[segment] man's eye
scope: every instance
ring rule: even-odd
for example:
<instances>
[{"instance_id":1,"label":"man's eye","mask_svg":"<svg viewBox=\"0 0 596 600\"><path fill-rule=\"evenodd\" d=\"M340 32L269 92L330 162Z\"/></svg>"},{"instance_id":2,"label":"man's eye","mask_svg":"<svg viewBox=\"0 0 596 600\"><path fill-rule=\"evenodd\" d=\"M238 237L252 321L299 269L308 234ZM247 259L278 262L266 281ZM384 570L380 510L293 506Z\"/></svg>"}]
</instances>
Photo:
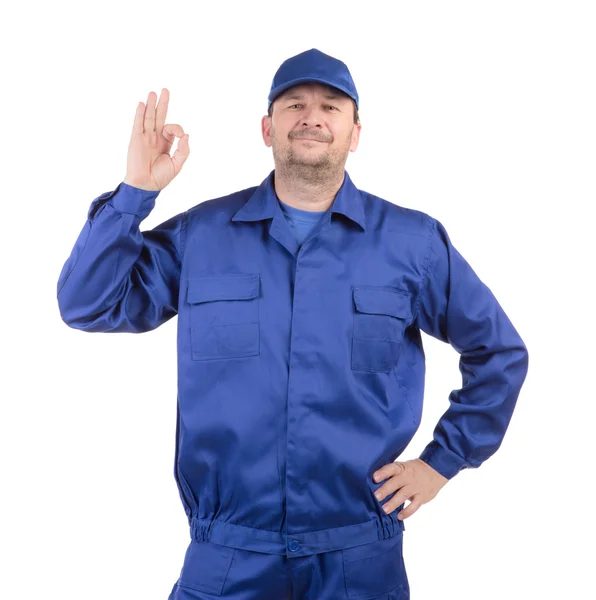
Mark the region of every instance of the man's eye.
<instances>
[{"instance_id":1,"label":"man's eye","mask_svg":"<svg viewBox=\"0 0 596 600\"><path fill-rule=\"evenodd\" d=\"M331 105L327 105L327 106L335 109L336 110L338 109L335 106ZM295 106L300 106L300 104L293 104L295 105L291 105L290 108L291 108Z\"/></svg>"}]
</instances>

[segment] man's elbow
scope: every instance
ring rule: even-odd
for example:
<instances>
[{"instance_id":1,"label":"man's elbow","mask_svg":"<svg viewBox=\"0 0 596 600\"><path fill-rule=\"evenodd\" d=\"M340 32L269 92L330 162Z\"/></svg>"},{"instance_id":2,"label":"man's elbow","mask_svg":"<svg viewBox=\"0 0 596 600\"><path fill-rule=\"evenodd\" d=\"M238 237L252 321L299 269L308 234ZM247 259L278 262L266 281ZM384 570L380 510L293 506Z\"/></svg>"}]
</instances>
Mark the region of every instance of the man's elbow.
<instances>
[{"instance_id":1,"label":"man's elbow","mask_svg":"<svg viewBox=\"0 0 596 600\"><path fill-rule=\"evenodd\" d=\"M107 309L101 310L97 307L80 301L75 301L78 295L57 294L59 312L62 320L68 327L82 331L93 332L109 332L117 330L121 326L127 317L122 315L120 303Z\"/></svg>"},{"instance_id":2,"label":"man's elbow","mask_svg":"<svg viewBox=\"0 0 596 600\"><path fill-rule=\"evenodd\" d=\"M519 334L516 334L517 342L511 349L511 358L509 362L509 367L514 370L518 388L520 389L525 380L529 369L529 352L527 346Z\"/></svg>"}]
</instances>

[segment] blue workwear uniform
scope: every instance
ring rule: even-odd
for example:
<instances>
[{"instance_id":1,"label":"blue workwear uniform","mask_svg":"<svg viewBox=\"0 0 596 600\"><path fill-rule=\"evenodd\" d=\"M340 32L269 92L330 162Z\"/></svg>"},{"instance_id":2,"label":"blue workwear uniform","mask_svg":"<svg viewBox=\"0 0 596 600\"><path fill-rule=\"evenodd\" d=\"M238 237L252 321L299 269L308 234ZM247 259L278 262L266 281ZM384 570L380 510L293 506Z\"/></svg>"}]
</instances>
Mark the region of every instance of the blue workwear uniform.
<instances>
[{"instance_id":1,"label":"blue workwear uniform","mask_svg":"<svg viewBox=\"0 0 596 600\"><path fill-rule=\"evenodd\" d=\"M399 458L419 427L423 403L425 364L421 331L450 344L459 353L463 387L450 393L449 405L419 457L448 479L463 469L477 467L499 449L528 369L527 347L495 297L454 246L442 223L424 212L405 208L357 188L347 173L333 202L300 244L274 191L274 170L257 186L202 202L145 232L139 225L154 207L157 194L122 183L92 201L85 224L59 276L57 295L62 320L71 327L90 332L146 332L177 316L178 378L176 445L174 473L190 528L191 540L177 587L219 594L241 576L230 565L233 559L249 573L250 558L320 560L343 556L345 593L348 598L387 598L390 590L402 590L397 598L406 598L405 572L396 584L393 564L400 552L404 523L396 517L404 504L388 514L375 497L374 471ZM391 572L375 584L379 569ZM320 590L317 600L328 597Z\"/></svg>"}]
</instances>

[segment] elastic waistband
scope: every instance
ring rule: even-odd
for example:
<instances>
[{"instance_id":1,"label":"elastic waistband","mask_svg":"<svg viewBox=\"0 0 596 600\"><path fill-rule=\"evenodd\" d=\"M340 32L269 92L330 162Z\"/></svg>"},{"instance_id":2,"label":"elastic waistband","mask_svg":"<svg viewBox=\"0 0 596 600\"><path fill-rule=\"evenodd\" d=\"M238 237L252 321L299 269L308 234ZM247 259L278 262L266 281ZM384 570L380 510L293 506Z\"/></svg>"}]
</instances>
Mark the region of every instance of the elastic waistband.
<instances>
[{"instance_id":1,"label":"elastic waistband","mask_svg":"<svg viewBox=\"0 0 596 600\"><path fill-rule=\"evenodd\" d=\"M389 538L402 532L405 528L403 521L396 518L399 510L395 510L381 519L377 518L364 522L352 525L296 534L271 531L247 527L214 519L199 519L193 516L190 520L191 537L198 541L212 541L218 544L242 549L295 557L342 549L370 542Z\"/></svg>"}]
</instances>

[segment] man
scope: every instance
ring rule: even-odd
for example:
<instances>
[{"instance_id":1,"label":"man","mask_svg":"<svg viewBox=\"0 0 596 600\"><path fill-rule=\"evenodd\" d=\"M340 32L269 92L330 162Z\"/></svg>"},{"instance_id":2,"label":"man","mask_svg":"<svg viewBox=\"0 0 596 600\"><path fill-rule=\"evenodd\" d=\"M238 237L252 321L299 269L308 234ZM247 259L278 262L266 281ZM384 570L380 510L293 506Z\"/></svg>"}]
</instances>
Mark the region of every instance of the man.
<instances>
[{"instance_id":1,"label":"man","mask_svg":"<svg viewBox=\"0 0 596 600\"><path fill-rule=\"evenodd\" d=\"M169 600L221 597L239 600L379 598L395 600L410 598L409 585L402 554L404 520L437 495L446 482L464 468L477 467L499 449L528 369L528 353L523 341L494 296L453 245L442 223L421 211L405 208L357 188L344 168L349 152L357 149L360 132L357 91L346 64L313 48L284 61L275 75L269 95L269 114L262 119L262 139L272 148L275 168L260 185L200 203L146 232L138 224L151 212L160 191L179 173L189 154L188 136L179 125L165 124L169 92L163 89L158 106L153 92L137 107L124 182L92 201L85 225L59 277L57 295L62 318L69 326L91 332L142 332L152 330L178 314L178 384L175 476L192 535L180 574ZM450 393L450 405L435 428L434 438L416 459L396 461L420 426L425 370L421 331L449 343L461 354L462 389ZM181 139L173 156L169 154L175 136Z\"/></svg>"}]
</instances>

